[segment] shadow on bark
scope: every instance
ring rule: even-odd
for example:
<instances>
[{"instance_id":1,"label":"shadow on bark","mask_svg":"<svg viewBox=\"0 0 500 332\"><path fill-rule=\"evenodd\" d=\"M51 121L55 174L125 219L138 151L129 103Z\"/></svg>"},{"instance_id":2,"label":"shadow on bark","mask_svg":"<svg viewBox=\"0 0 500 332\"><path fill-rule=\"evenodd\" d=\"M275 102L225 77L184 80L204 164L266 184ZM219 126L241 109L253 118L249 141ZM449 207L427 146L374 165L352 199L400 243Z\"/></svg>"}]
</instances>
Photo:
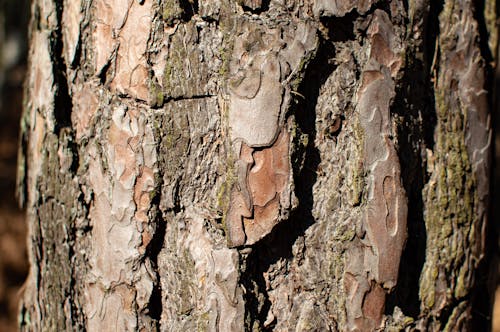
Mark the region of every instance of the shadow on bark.
<instances>
[{"instance_id":1,"label":"shadow on bark","mask_svg":"<svg viewBox=\"0 0 500 332\"><path fill-rule=\"evenodd\" d=\"M316 106L321 87L336 67L329 62L335 54L333 45L325 40L321 40L317 53L308 65L303 79L297 91L303 98L299 97L291 108L289 115L294 116L297 127L297 131L309 137L307 146L302 151L298 150L292 153L291 160L303 160L302 168L294 164L293 170L294 174L295 194L298 199L298 206L290 215L289 219L282 222L268 235L255 245L248 254L242 254L243 258L241 280L246 290L245 298L246 306L246 328L251 330L256 324L262 330L272 330L273 324L264 326L271 304L268 298L264 273L268 271L272 265L283 259L287 260L293 257L292 248L295 243L315 221L312 214L313 202L313 187L317 178L316 172L320 161L320 154L313 141L316 134Z\"/></svg>"},{"instance_id":2,"label":"shadow on bark","mask_svg":"<svg viewBox=\"0 0 500 332\"><path fill-rule=\"evenodd\" d=\"M199 8L198 1L196 0L192 1L186 0L182 0L178 2L183 11L183 15L182 19L187 22L191 20L192 17L196 14L198 14Z\"/></svg>"},{"instance_id":3,"label":"shadow on bark","mask_svg":"<svg viewBox=\"0 0 500 332\"><path fill-rule=\"evenodd\" d=\"M68 82L66 77L67 67L63 53L63 45L62 28L53 30L52 34L51 43L51 50L53 61L53 72L56 88L54 102L55 131L58 135L62 128L71 128L72 125L71 120L71 114L73 110L72 100L69 94ZM62 1L56 5L57 22L61 25L62 19L63 7Z\"/></svg>"},{"instance_id":4,"label":"shadow on bark","mask_svg":"<svg viewBox=\"0 0 500 332\"><path fill-rule=\"evenodd\" d=\"M399 143L399 156L401 164L403 181L408 198L408 239L401 259L397 287L387 300L386 313L391 315L395 306L400 307L405 315L418 319L421 315L419 294L420 284L420 276L425 261L426 237L422 191L428 179L425 162L422 158L426 148L432 150L434 145L434 133L437 122L434 95L433 78L433 71L439 68L433 68L433 60L436 50L436 43L440 35L439 24L439 16L443 9L444 1L431 1L427 17L424 17L425 23L425 34L422 47L424 52L424 61L405 62L409 65L399 83L395 100L393 104L393 113L399 117L398 135ZM490 299L487 287L488 269L489 259L485 257L475 273L476 278L474 288L469 294L482 294L478 296L464 298L460 301L473 301L472 323L475 329L486 331L490 329ZM480 47L483 58L487 61L493 57L487 46L487 34L484 16L484 4L479 1L475 1L476 5L475 15L481 36ZM454 302L442 309L439 318L443 327L447 324L454 308L459 304ZM496 246L495 241L497 237L495 232L489 232L487 253ZM409 45L408 56L417 60L418 45ZM487 78L487 86L491 86L492 77L491 65L486 64ZM419 137L424 139L419 142Z\"/></svg>"},{"instance_id":5,"label":"shadow on bark","mask_svg":"<svg viewBox=\"0 0 500 332\"><path fill-rule=\"evenodd\" d=\"M249 1L241 0L240 4L245 11L249 11L253 14L260 14L269 10L270 0L253 1ZM254 8L250 7L252 2L257 3L259 4ZM246 5L248 3L250 6Z\"/></svg>"},{"instance_id":6,"label":"shadow on bark","mask_svg":"<svg viewBox=\"0 0 500 332\"><path fill-rule=\"evenodd\" d=\"M148 306L148 315L152 318L156 325L156 327L159 331L163 306L162 301L162 292L161 285L158 274L158 256L164 245L164 237L165 239L167 221L163 219L162 214L159 208L160 199L160 195L156 195L152 202L152 206L156 206L157 208L155 221L156 229L152 239L146 249L146 256L150 259L157 276L158 277L153 286Z\"/></svg>"},{"instance_id":7,"label":"shadow on bark","mask_svg":"<svg viewBox=\"0 0 500 332\"><path fill-rule=\"evenodd\" d=\"M436 42L439 37L439 15L443 8L443 2L431 1L428 13L423 14L425 34L422 45L415 45L413 40L407 40L409 50L406 61L407 65L403 76L398 82L396 96L392 106L392 112L399 118L398 133L398 155L400 160L402 181L408 198L408 238L401 258L397 285L392 294L388 296L386 306L386 314L392 315L394 309L397 305L405 315L418 319L420 314L420 300L419 296L420 282L420 276L424 265L427 239L424 216L423 188L428 181L425 162L421 157L426 148L433 149L434 143L434 132L437 122L432 78L433 60L436 50ZM417 53L419 49L423 49L424 58L418 61Z\"/></svg>"},{"instance_id":8,"label":"shadow on bark","mask_svg":"<svg viewBox=\"0 0 500 332\"><path fill-rule=\"evenodd\" d=\"M491 330L492 320L492 312L495 301L495 289L497 286L499 278L498 273L498 251L499 228L494 221L498 220L498 216L500 215L498 206L493 202L498 202L499 184L499 180L500 176L498 160L499 156L495 154L495 143L498 143L499 108L500 76L500 72L498 69L498 59L495 60L493 53L489 46L489 34L487 20L485 16L485 1L473 0L474 11L473 9L474 18L477 22L478 30L480 38L477 40L484 63L485 73L485 89L490 92L488 100L492 123L492 129L493 133L492 137L491 152L493 156L489 177L493 181L490 181L490 206L485 233L486 234L485 245L485 255L479 264L475 273L475 283L470 293L471 294L472 319L471 324L475 329L486 331ZM500 2L497 0L495 17L499 18L500 12Z\"/></svg>"}]
</instances>

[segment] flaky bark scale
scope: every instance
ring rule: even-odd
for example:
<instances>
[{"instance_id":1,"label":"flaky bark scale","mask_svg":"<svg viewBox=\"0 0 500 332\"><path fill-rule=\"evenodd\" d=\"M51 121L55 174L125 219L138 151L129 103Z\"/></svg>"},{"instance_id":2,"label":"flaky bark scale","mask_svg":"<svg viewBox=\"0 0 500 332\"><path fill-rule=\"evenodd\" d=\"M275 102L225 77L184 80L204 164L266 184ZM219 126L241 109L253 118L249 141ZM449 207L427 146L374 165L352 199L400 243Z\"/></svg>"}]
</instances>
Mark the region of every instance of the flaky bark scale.
<instances>
[{"instance_id":1,"label":"flaky bark scale","mask_svg":"<svg viewBox=\"0 0 500 332\"><path fill-rule=\"evenodd\" d=\"M20 323L23 330L92 330L235 331L261 329L281 331L330 330L347 331L464 329L481 318L473 312L473 298L482 281L477 275L487 259L485 232L488 223L491 129L486 81L492 57L496 27L479 9L492 7L466 1L389 1L256 0L34 1L32 7L30 59L20 157L20 197L28 207L31 271L22 302Z\"/></svg>"}]
</instances>

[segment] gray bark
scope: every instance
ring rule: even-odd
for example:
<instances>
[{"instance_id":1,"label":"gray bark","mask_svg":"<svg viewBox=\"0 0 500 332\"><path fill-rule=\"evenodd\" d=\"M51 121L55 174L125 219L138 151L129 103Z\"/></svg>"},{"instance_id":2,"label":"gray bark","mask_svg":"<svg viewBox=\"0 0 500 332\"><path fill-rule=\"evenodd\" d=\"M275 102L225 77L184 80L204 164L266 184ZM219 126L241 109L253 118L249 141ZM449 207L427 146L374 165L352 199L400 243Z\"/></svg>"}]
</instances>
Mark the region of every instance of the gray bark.
<instances>
[{"instance_id":1,"label":"gray bark","mask_svg":"<svg viewBox=\"0 0 500 332\"><path fill-rule=\"evenodd\" d=\"M491 137L488 77L496 48L494 1L400 1L248 0L42 1L32 1L31 44L19 169L19 198L28 208L31 271L21 306L22 330L113 330L212 331L268 330L285 331L464 330L488 324L489 304L477 300L485 286L488 258L486 230L488 226Z\"/></svg>"}]
</instances>

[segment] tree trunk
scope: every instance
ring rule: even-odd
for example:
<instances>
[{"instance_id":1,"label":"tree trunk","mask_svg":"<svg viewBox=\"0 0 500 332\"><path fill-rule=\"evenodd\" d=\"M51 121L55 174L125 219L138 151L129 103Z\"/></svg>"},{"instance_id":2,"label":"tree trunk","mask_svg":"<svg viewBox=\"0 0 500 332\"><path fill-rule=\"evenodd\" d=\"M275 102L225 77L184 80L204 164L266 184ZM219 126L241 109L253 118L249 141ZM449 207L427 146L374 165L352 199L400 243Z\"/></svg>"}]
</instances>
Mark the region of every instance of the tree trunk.
<instances>
[{"instance_id":1,"label":"tree trunk","mask_svg":"<svg viewBox=\"0 0 500 332\"><path fill-rule=\"evenodd\" d=\"M485 294L489 260L488 227L491 138L490 107L491 75L497 41L495 1L446 0L442 1L212 0L97 0L91 1L33 0L29 73L27 77L17 193L27 207L31 269L20 312L22 330L51 331L76 330L103 331L148 330L177 331L218 331L269 330L284 331L465 330L487 328L491 300Z\"/></svg>"}]
</instances>

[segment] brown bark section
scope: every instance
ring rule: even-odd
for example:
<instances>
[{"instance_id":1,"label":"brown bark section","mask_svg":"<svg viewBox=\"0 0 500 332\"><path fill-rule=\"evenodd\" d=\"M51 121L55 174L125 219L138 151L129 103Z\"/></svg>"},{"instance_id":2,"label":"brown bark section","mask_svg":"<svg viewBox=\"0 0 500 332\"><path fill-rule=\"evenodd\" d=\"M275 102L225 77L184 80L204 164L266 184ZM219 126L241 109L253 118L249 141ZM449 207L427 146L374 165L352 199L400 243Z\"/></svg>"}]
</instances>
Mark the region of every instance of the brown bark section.
<instances>
[{"instance_id":1,"label":"brown bark section","mask_svg":"<svg viewBox=\"0 0 500 332\"><path fill-rule=\"evenodd\" d=\"M448 0L432 4L428 1L250 1L208 0L140 1L102 0L92 1L34 1L24 129L27 176L19 179L26 187L32 264L21 312L23 330L161 330L166 331L317 330L360 331L465 329L481 319L474 315L472 297L482 284L477 274L485 257L485 228L487 224L490 135L484 44L477 43L483 21L471 2Z\"/></svg>"},{"instance_id":2,"label":"brown bark section","mask_svg":"<svg viewBox=\"0 0 500 332\"><path fill-rule=\"evenodd\" d=\"M289 134L283 130L271 147L255 151L242 142L239 159L237 163L238 171L238 189L233 188L228 215L228 242L230 246L252 245L269 233L279 221L280 202L284 194L290 177L289 162Z\"/></svg>"}]
</instances>

